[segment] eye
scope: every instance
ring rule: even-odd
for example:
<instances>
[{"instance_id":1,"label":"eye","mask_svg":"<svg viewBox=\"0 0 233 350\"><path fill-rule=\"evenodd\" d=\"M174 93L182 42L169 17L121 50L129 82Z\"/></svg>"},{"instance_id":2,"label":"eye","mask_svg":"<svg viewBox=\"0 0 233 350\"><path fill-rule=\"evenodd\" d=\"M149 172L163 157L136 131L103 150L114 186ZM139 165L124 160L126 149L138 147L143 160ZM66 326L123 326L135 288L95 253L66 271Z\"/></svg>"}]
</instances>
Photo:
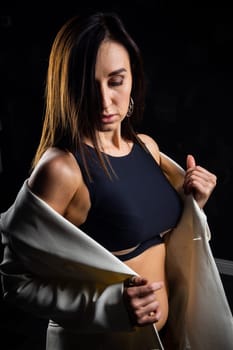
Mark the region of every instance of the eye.
<instances>
[{"instance_id":1,"label":"eye","mask_svg":"<svg viewBox=\"0 0 233 350\"><path fill-rule=\"evenodd\" d=\"M123 78L122 76L118 76L110 79L108 85L109 83L109 85L114 87L115 86L119 86L123 84Z\"/></svg>"}]
</instances>

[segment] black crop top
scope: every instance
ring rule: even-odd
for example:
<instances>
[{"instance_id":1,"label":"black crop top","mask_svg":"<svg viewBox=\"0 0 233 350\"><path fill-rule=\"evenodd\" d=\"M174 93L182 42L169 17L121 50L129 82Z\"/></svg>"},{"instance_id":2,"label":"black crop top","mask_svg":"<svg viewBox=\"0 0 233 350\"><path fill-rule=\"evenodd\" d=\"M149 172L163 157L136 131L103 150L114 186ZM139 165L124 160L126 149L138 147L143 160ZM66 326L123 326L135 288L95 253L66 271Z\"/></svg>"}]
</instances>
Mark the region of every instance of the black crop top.
<instances>
[{"instance_id":1,"label":"black crop top","mask_svg":"<svg viewBox=\"0 0 233 350\"><path fill-rule=\"evenodd\" d=\"M181 214L182 206L181 201L176 191L168 181L157 163L149 152L148 153L138 144L134 144L131 151L128 155L118 157L108 156L112 167L117 175L111 179L106 175L100 164L93 148L87 145L90 155L87 160L93 182L89 181L85 173L81 159L77 153L76 158L81 169L90 194L91 202L91 206L86 220L79 228L110 251L112 252L136 247L134 250L127 254L117 256L124 261L137 255L149 247L153 245L161 243L163 240L160 234L176 226Z\"/></svg>"}]
</instances>

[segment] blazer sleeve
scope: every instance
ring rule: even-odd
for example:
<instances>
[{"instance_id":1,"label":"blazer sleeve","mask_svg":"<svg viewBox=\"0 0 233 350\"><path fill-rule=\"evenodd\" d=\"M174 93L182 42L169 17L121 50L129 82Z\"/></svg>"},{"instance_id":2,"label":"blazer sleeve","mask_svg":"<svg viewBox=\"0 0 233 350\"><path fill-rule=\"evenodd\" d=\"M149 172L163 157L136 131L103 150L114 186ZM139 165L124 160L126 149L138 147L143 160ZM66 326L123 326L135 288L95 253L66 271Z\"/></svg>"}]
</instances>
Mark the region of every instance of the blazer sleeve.
<instances>
[{"instance_id":1,"label":"blazer sleeve","mask_svg":"<svg viewBox=\"0 0 233 350\"><path fill-rule=\"evenodd\" d=\"M123 298L123 285L125 280L136 273L124 264L103 247L65 219L30 191L26 180L12 206L5 212L0 214L0 227L3 250L3 258L0 267L3 289L3 298L23 309L33 313L38 316L53 320L60 325L80 330L87 328L91 331L128 331L133 330Z\"/></svg>"},{"instance_id":2,"label":"blazer sleeve","mask_svg":"<svg viewBox=\"0 0 233 350\"><path fill-rule=\"evenodd\" d=\"M39 317L50 319L64 327L81 330L86 329L87 325L90 332L111 330L112 331L130 331L134 329L130 323L123 299L123 283L121 282L108 285L97 285L94 281L76 280L60 280L55 278L38 276L26 270L25 266L17 258L8 245L4 245L3 258L0 268L3 293L3 300L12 304Z\"/></svg>"}]
</instances>

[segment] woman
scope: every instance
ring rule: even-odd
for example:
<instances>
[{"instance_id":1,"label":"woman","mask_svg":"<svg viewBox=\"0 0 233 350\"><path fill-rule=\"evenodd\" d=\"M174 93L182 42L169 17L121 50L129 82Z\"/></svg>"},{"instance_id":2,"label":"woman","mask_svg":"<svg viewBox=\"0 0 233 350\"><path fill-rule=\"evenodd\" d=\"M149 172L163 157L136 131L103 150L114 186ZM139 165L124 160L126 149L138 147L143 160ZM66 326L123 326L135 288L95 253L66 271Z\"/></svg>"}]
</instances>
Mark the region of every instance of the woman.
<instances>
[{"instance_id":1,"label":"woman","mask_svg":"<svg viewBox=\"0 0 233 350\"><path fill-rule=\"evenodd\" d=\"M32 173L26 181L12 208L2 216L2 229L5 254L2 265L3 283L5 299L17 303L22 307L50 319L47 335L47 349L127 349L163 348L161 341L165 333L164 343L167 348L186 349L187 341L180 336L178 341L170 331L169 301L175 293L166 276L166 242L170 241L179 222L183 220L184 196L195 198L195 202L202 210L216 184L216 176L195 163L195 159L189 154L186 173L160 152L158 145L150 136L137 133L134 128L142 117L144 102L144 86L142 61L138 47L126 31L121 21L116 14L97 13L86 17L74 17L63 26L56 36L51 51L47 76L46 97L46 110L41 140L34 159ZM178 312L172 317L181 317ZM169 345L172 336L174 344Z\"/></svg>"}]
</instances>

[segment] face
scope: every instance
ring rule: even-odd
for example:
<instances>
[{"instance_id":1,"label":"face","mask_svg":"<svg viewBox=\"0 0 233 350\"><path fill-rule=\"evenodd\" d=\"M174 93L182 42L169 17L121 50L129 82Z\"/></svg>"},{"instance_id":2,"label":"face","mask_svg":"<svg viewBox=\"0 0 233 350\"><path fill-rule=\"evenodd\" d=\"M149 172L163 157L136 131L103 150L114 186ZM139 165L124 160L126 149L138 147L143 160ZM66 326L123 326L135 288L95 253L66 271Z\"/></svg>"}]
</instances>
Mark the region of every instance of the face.
<instances>
[{"instance_id":1,"label":"face","mask_svg":"<svg viewBox=\"0 0 233 350\"><path fill-rule=\"evenodd\" d=\"M100 117L100 131L113 131L120 127L122 121L125 117L127 113L129 104L132 85L132 77L129 56L127 50L119 43L112 41L103 41L98 51L95 72L95 78L98 84L102 105L102 109Z\"/></svg>"}]
</instances>

